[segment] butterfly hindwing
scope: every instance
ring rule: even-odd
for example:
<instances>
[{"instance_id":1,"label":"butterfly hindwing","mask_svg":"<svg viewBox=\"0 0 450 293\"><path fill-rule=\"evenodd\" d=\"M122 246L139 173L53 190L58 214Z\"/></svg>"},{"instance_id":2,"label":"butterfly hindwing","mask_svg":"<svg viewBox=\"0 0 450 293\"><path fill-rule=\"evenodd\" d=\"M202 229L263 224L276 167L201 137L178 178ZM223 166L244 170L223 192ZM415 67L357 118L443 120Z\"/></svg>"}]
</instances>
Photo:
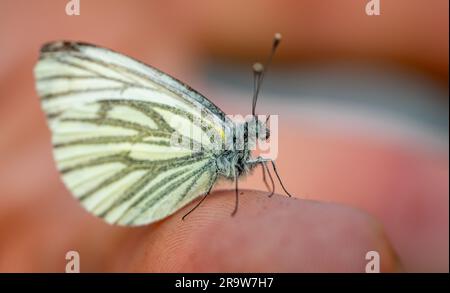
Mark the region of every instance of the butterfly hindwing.
<instances>
[{"instance_id":1,"label":"butterfly hindwing","mask_svg":"<svg viewBox=\"0 0 450 293\"><path fill-rule=\"evenodd\" d=\"M228 122L223 112L205 98L182 83L159 71L131 58L106 49L80 43L58 42L44 46L35 71L38 92L51 129L55 160L67 187L86 209L110 223L125 225L140 225L150 223L168 216L198 196L207 193L216 180L216 166L209 139L204 138L212 132L223 138L223 127ZM189 145L173 145L171 140L174 134L187 139ZM198 118L202 121L201 127L193 122Z\"/></svg>"}]
</instances>

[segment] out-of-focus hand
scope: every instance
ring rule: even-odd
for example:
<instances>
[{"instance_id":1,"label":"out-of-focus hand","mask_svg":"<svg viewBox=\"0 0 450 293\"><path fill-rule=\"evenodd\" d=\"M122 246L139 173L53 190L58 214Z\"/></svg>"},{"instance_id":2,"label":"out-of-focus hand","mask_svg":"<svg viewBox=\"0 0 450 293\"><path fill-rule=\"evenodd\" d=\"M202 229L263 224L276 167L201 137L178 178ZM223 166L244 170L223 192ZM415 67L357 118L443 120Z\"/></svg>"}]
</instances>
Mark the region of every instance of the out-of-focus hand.
<instances>
[{"instance_id":1,"label":"out-of-focus hand","mask_svg":"<svg viewBox=\"0 0 450 293\"><path fill-rule=\"evenodd\" d=\"M218 236L210 231L227 235L217 246L230 262L251 249L239 245L229 250L220 247L248 235L260 244L253 246L255 254L268 250L274 239L283 239L287 232L290 240L277 249L280 258L272 260L273 270L287 270L290 265L295 270L360 270L363 260L359 254L373 246L380 251L384 271L394 270L397 266L381 230L371 218L348 207L275 197L269 200L257 192L245 192L241 197L240 210L235 218L230 217L234 200L234 194L216 192L184 222L180 221L183 211L157 224L133 229L110 226L86 213L64 187L51 157L50 138L34 87L32 72L41 43L56 39L73 39L97 43L140 58L190 83L202 79L192 71L206 49L211 54L238 57L244 55L247 61L266 55L268 39L275 30L281 31L286 39L279 57L289 61L294 51L299 52L297 61L309 60L319 48L328 52L317 57L359 56L363 58L416 65L426 73L435 73L448 82L448 1L400 1L382 2L382 17L370 18L363 14L364 1L355 0L343 6L342 1L334 1L334 9L323 7L316 0L294 1L301 8L288 10L267 8L277 6L277 1L260 2L236 9L228 2L212 11L209 6L189 7L189 14L180 2L137 2L132 5L123 1L108 1L109 9L104 9L102 2L83 2L81 17L67 17L62 1L4 1L0 10L0 35L2 42L0 65L0 271L63 271L65 264L65 252L76 249L81 253L82 271L123 270L194 270L179 258L178 267L171 256L178 252L197 260L217 252L208 251L205 247ZM406 271L448 271L448 183L448 151L431 152L410 144L385 144L372 138L356 139L352 133L339 133L301 121L281 121L280 128L280 155L277 162L284 181L292 193L301 198L338 202L364 210L381 222ZM333 239L348 239L348 250L335 245L342 258L330 263L332 267L312 267L315 249L306 245L334 244ZM249 178L243 187L255 189L264 187L258 175ZM275 14L274 18L255 12L255 8ZM256 267L241 269L256 270L270 267L249 262ZM282 258L283 247L292 254L287 261ZM226 263L220 269L235 270L231 263ZM195 253L195 248L199 244L205 250ZM257 227L256 231L245 233L244 229ZM188 238L190 230L197 240ZM167 19L177 18L172 26ZM211 267L220 263L212 259ZM345 268L343 260L351 260ZM219 104L229 107L223 99ZM200 263L196 268L206 270ZM291 245L299 247L294 252Z\"/></svg>"}]
</instances>

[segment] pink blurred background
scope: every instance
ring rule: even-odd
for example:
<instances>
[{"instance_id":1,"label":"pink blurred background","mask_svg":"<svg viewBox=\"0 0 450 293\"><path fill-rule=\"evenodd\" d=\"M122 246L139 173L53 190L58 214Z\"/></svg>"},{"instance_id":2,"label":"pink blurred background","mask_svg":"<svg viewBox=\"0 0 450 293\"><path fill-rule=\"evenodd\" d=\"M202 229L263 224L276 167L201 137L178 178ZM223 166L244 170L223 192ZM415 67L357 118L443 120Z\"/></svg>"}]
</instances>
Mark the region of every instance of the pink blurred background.
<instances>
[{"instance_id":1,"label":"pink blurred background","mask_svg":"<svg viewBox=\"0 0 450 293\"><path fill-rule=\"evenodd\" d=\"M298 197L343 203L362 209L376 217L382 224L405 269L411 272L449 272L449 174L448 115L448 0L411 0L381 1L381 16L366 16L365 11L366 0L224 1L121 1L111 0L81 1L81 16L66 16L65 1L0 0L0 271L61 271L64 260L55 256L76 245L91 255L85 267L99 272L108 266L101 261L111 245L119 238L124 228L111 227L90 217L75 204L60 180L52 159L50 137L34 86L32 71L41 45L49 40L68 39L89 42L114 49L150 64L186 82L204 94L227 113L250 113L252 77L250 64L267 56L273 32L283 33L283 41L266 78L258 106L258 112L280 114L280 134L278 167L288 188ZM257 171L242 187L264 189ZM111 230L122 231L112 238Z\"/></svg>"}]
</instances>

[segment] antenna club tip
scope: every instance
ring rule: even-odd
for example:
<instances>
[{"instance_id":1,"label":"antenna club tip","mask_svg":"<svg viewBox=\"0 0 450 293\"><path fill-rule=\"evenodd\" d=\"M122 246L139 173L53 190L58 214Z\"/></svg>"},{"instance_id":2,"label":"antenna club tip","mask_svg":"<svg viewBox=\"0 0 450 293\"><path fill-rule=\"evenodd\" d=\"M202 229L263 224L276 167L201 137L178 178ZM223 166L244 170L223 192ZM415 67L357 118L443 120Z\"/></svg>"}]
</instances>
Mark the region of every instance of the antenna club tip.
<instances>
[{"instance_id":1,"label":"antenna club tip","mask_svg":"<svg viewBox=\"0 0 450 293\"><path fill-rule=\"evenodd\" d=\"M282 38L282 35L279 33L275 33L274 36L274 40L273 38L274 44L276 47L280 42Z\"/></svg>"},{"instance_id":2,"label":"antenna club tip","mask_svg":"<svg viewBox=\"0 0 450 293\"><path fill-rule=\"evenodd\" d=\"M280 41L282 38L282 37L281 33L275 33L274 36L274 40Z\"/></svg>"},{"instance_id":3,"label":"antenna club tip","mask_svg":"<svg viewBox=\"0 0 450 293\"><path fill-rule=\"evenodd\" d=\"M263 72L264 68L264 67L261 63L257 62L253 64L253 71L257 73L259 73Z\"/></svg>"}]
</instances>

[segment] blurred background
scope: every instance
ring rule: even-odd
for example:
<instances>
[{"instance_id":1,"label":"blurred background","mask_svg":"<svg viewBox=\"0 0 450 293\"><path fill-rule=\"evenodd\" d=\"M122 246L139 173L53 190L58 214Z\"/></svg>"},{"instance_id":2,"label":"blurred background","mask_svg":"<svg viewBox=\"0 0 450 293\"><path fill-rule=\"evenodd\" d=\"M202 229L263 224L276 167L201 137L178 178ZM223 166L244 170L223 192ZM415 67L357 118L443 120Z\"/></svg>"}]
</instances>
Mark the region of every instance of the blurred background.
<instances>
[{"instance_id":1,"label":"blurred background","mask_svg":"<svg viewBox=\"0 0 450 293\"><path fill-rule=\"evenodd\" d=\"M32 71L37 59L40 46L45 42L61 39L77 40L94 43L124 53L156 67L186 82L206 96L227 113L249 114L251 107L252 81L251 64L267 58L274 32L283 34L283 40L264 83L257 109L259 113L279 114L279 145L278 168L288 189L297 197L342 203L365 210L381 222L406 271L413 272L449 272L449 113L448 106L449 0L409 0L381 1L381 16L369 16L364 12L368 0L318 0L180 1L109 0L81 1L80 16L66 16L64 0L0 0L0 271L63 271L65 251L75 248L86 255L83 266L86 271L98 271L109 269L105 257L126 232L124 228L111 227L89 215L78 206L63 186L52 159L50 137L34 86ZM240 186L249 188L264 189L258 170Z\"/></svg>"}]
</instances>

